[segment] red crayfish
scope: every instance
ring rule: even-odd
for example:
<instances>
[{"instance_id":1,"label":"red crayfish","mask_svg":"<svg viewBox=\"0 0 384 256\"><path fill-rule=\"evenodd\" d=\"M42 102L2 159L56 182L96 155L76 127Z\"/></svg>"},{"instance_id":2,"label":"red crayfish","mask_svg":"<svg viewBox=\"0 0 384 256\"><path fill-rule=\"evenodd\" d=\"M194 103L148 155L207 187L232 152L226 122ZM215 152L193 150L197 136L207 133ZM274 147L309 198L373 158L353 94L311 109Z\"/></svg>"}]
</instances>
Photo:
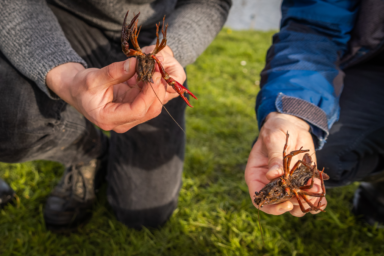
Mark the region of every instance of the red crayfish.
<instances>
[{"instance_id":1,"label":"red crayfish","mask_svg":"<svg viewBox=\"0 0 384 256\"><path fill-rule=\"evenodd\" d=\"M166 45L167 40L166 36L168 24L164 28L165 16L163 19L163 25L161 30L163 37L160 44L159 39L159 31L160 23L156 25L156 35L157 39L156 46L152 53L143 53L137 41L141 28L137 29L138 19L140 13L134 16L129 25L126 24L126 21L129 11L126 12L122 29L121 44L123 53L128 57L137 57L136 71L138 75L137 81L149 82L153 83L152 76L155 70L155 64L157 63L158 66L163 79L179 94L188 105L188 106L192 107L188 100L184 95L185 92L189 94L196 99L197 99L189 90L169 76L162 65L159 60L155 55L163 49ZM134 49L129 49L129 40L130 40Z\"/></svg>"},{"instance_id":2,"label":"red crayfish","mask_svg":"<svg viewBox=\"0 0 384 256\"><path fill-rule=\"evenodd\" d=\"M293 151L286 155L286 151L288 143L289 135L287 131L286 137L286 141L283 152L283 163L284 175L273 180L258 192L255 192L254 201L258 207L263 207L263 205L269 205L281 203L287 201L295 196L300 206L302 212L317 211L323 211L322 208L321 201L326 195L324 184L324 180L328 180L329 176L324 172L324 168L321 172L316 168L316 164L312 162L310 155L308 154L309 150L302 150L302 147L298 150ZM314 183L314 178L320 178L322 191L320 194L303 190L312 188ZM299 159L290 171L291 160L296 155L301 154L302 153L306 153L300 161ZM306 196L321 197L317 205L312 204ZM301 198L308 204L309 208L305 210L303 203L300 198ZM311 177L311 181L309 185L307 184L307 183Z\"/></svg>"}]
</instances>

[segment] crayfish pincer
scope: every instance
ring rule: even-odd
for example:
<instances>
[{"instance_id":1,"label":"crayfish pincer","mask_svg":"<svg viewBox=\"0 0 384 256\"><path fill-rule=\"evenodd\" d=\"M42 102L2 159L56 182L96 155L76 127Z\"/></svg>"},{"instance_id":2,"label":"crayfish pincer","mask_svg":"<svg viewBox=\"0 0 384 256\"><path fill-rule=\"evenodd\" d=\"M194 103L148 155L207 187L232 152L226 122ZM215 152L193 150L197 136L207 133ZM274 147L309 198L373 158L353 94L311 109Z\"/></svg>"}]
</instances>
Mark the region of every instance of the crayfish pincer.
<instances>
[{"instance_id":1,"label":"crayfish pincer","mask_svg":"<svg viewBox=\"0 0 384 256\"><path fill-rule=\"evenodd\" d=\"M316 165L312 160L309 154L308 155L309 150L305 150L299 149L286 154L289 135L287 131L286 137L286 141L283 152L283 163L284 175L273 180L258 192L255 192L254 201L259 208L265 205L270 205L284 202L294 197L296 197L301 209L301 211L305 213L311 211L322 211L321 199L324 198L326 194L324 186L324 180L328 180L329 176L324 172L324 168L322 171L317 170ZM314 178L319 178L321 181L321 185L322 193L317 193L306 191L305 190L313 187L314 182ZM305 153L301 161L299 159L290 171L291 160L296 155L300 154ZM316 206L306 196L321 197ZM305 209L301 198L308 204L309 208ZM311 181L309 185L307 184L311 177Z\"/></svg>"}]
</instances>

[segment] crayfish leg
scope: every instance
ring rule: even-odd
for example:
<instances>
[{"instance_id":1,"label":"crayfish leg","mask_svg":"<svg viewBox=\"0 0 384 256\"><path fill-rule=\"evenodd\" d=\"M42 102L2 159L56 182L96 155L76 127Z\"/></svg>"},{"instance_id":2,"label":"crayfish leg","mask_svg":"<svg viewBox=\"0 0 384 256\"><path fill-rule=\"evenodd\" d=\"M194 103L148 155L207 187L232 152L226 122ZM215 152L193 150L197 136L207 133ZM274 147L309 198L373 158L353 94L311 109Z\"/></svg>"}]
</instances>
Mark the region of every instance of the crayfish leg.
<instances>
[{"instance_id":1,"label":"crayfish leg","mask_svg":"<svg viewBox=\"0 0 384 256\"><path fill-rule=\"evenodd\" d=\"M136 39L131 37L136 35L132 35L132 32L136 32L137 28L137 22L136 22L140 14L140 12L136 15L134 16L129 25L127 25L127 18L129 13L129 9L125 16L122 27L121 36L121 42L122 50L126 56L134 56L134 55L129 48L129 42L130 38L133 45L136 50L141 52L140 48L137 48L134 39Z\"/></svg>"},{"instance_id":2,"label":"crayfish leg","mask_svg":"<svg viewBox=\"0 0 384 256\"><path fill-rule=\"evenodd\" d=\"M171 85L176 92L180 95L189 107L193 108L193 106L189 103L188 99L184 96L184 93L187 93L197 100L197 98L195 95L182 85L172 78L166 72L164 68L156 56L152 54L152 58L155 59L155 60L159 67L162 77L167 83L167 84Z\"/></svg>"},{"instance_id":3,"label":"crayfish leg","mask_svg":"<svg viewBox=\"0 0 384 256\"><path fill-rule=\"evenodd\" d=\"M305 153L310 151L308 150L302 150L302 148L298 149L300 150L292 151L287 155L283 158L284 170L285 178L288 178L290 174L289 168L290 170L290 164L293 157L301 153Z\"/></svg>"},{"instance_id":4,"label":"crayfish leg","mask_svg":"<svg viewBox=\"0 0 384 256\"><path fill-rule=\"evenodd\" d=\"M311 209L312 208L305 209L304 205L303 205L301 200L300 197L300 196L294 188L293 191L296 197L299 204L300 208L303 213L306 213L310 211Z\"/></svg>"},{"instance_id":5,"label":"crayfish leg","mask_svg":"<svg viewBox=\"0 0 384 256\"><path fill-rule=\"evenodd\" d=\"M310 185L306 185L299 188L301 189L309 189L313 187L315 174L316 170L316 163L314 166L310 168L312 171L311 183ZM304 163L303 164L307 166L305 167L309 167Z\"/></svg>"},{"instance_id":6,"label":"crayfish leg","mask_svg":"<svg viewBox=\"0 0 384 256\"><path fill-rule=\"evenodd\" d=\"M287 177L287 176L286 172L288 171L287 164L287 159L285 158L286 156L286 151L288 143L289 135L288 131L287 130L286 136L286 140L283 151L283 162L284 176Z\"/></svg>"},{"instance_id":7,"label":"crayfish leg","mask_svg":"<svg viewBox=\"0 0 384 256\"><path fill-rule=\"evenodd\" d=\"M305 194L301 193L300 192L300 196L305 200L307 204L311 207L310 210L320 211L324 212L326 212L319 207L321 207L325 206L323 205L320 206L318 203L318 206L316 206L310 202L310 201L306 196ZM322 200L320 198L320 201L319 202Z\"/></svg>"}]
</instances>

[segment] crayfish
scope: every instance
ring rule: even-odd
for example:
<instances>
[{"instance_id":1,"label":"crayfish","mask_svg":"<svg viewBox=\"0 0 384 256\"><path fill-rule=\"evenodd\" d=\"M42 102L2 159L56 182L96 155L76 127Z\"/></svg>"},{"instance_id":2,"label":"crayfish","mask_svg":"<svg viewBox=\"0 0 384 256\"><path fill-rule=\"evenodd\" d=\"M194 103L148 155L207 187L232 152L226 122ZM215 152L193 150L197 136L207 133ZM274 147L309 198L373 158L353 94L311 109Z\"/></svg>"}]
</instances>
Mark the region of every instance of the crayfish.
<instances>
[{"instance_id":1,"label":"crayfish","mask_svg":"<svg viewBox=\"0 0 384 256\"><path fill-rule=\"evenodd\" d=\"M157 63L158 66L163 79L181 96L188 106L193 107L188 101L188 99L184 96L184 92L189 94L197 100L196 96L192 94L189 90L169 76L162 65L159 60L155 55L161 51L166 45L167 40L166 36L168 24L164 26L165 20L165 15L164 17L161 31L163 36L160 44L159 40L159 33L160 21L156 26L156 35L157 39L156 46L152 53L143 53L137 41L141 28L137 29L138 19L140 13L134 16L130 23L127 26L126 21L129 11L127 11L124 20L122 29L121 40L121 44L123 53L128 57L136 57L137 61L136 67L136 71L138 75L137 81L149 82L153 82L152 76L155 70L155 64ZM129 40L130 40L134 49L129 49Z\"/></svg>"},{"instance_id":2,"label":"crayfish","mask_svg":"<svg viewBox=\"0 0 384 256\"><path fill-rule=\"evenodd\" d=\"M273 180L258 192L255 192L254 201L259 208L265 205L269 205L281 203L295 197L300 205L301 211L305 213L311 211L323 211L322 208L321 201L326 195L324 184L324 180L328 180L329 176L324 172L324 168L321 172L316 168L316 164L312 162L310 155L308 154L309 150L302 150L302 147L298 150L293 151L286 155L286 151L288 143L289 135L287 131L286 137L286 141L283 152L283 163L284 175ZM303 190L312 188L314 183L314 178L319 178L321 181L321 187L322 191L320 194ZM299 159L290 171L291 160L296 155L297 155L302 153L306 153L300 161ZM306 196L321 197L317 205L312 204ZM309 205L309 209L305 209L300 197ZM307 184L307 183L311 177L311 181L309 185Z\"/></svg>"}]
</instances>

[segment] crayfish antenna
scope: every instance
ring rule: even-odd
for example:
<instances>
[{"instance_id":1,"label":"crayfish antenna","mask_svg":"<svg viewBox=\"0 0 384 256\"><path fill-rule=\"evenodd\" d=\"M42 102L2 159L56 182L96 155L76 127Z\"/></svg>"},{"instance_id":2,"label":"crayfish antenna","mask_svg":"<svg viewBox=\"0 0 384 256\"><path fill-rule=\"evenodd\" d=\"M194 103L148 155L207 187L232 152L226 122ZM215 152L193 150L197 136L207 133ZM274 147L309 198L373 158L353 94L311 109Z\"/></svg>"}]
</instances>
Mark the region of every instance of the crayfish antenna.
<instances>
[{"instance_id":1,"label":"crayfish antenna","mask_svg":"<svg viewBox=\"0 0 384 256\"><path fill-rule=\"evenodd\" d=\"M261 234L263 245L264 248L265 246L264 237L261 225L260 218L260 212L259 214L260 210L257 206L258 214L258 219L259 227Z\"/></svg>"},{"instance_id":2,"label":"crayfish antenna","mask_svg":"<svg viewBox=\"0 0 384 256\"><path fill-rule=\"evenodd\" d=\"M158 99L162 105L162 106L166 111L171 118L183 132L185 135L185 131L181 126L174 118L167 109L164 105L160 98L158 96L151 83L149 83L153 91Z\"/></svg>"}]
</instances>

